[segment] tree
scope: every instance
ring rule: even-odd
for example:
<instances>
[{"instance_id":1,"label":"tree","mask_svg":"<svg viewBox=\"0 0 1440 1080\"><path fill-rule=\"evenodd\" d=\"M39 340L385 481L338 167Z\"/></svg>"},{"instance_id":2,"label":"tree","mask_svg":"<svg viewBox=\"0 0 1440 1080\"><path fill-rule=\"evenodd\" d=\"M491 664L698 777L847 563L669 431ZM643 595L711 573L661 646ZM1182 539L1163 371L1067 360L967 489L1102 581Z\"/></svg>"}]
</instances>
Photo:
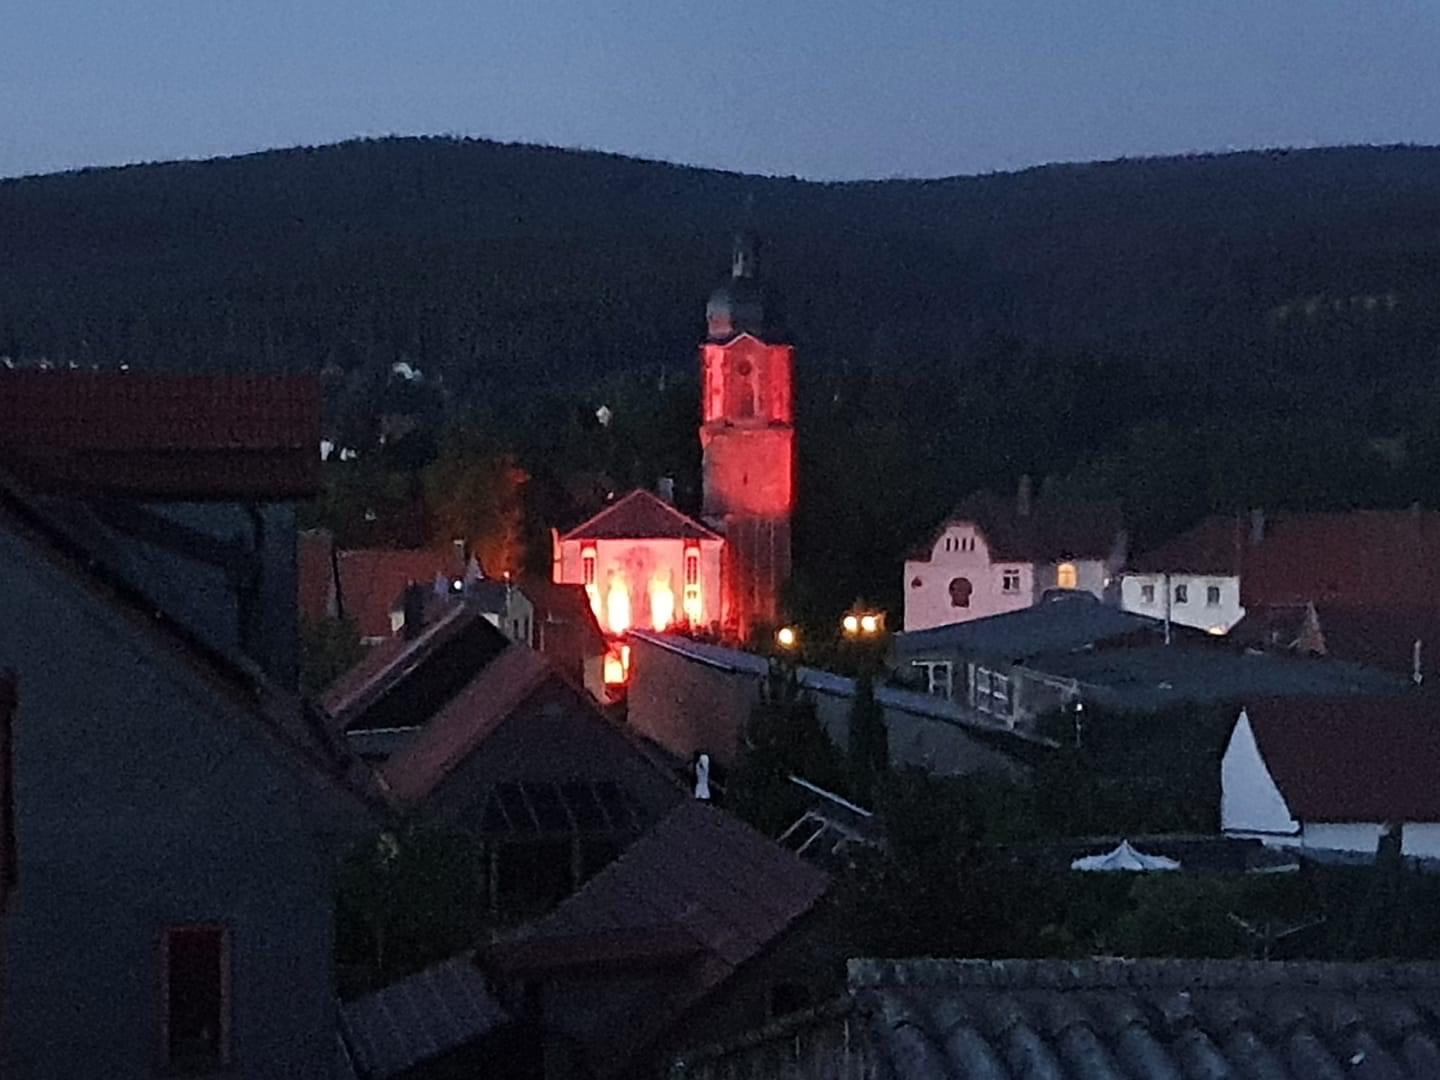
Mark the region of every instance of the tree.
<instances>
[{"instance_id":1,"label":"tree","mask_svg":"<svg viewBox=\"0 0 1440 1080\"><path fill-rule=\"evenodd\" d=\"M452 425L443 438L437 459L424 470L423 483L436 543L447 543L456 539L464 540L489 576L523 572L525 561L524 489L529 477L514 454L497 447L488 431L474 418L467 418Z\"/></svg>"},{"instance_id":2,"label":"tree","mask_svg":"<svg viewBox=\"0 0 1440 1080\"><path fill-rule=\"evenodd\" d=\"M805 810L804 794L789 779L797 775L825 788L843 793L845 771L839 752L821 726L812 697L801 689L793 671L773 663L747 725L740 759L729 780L726 792L735 813L771 837L795 821Z\"/></svg>"},{"instance_id":3,"label":"tree","mask_svg":"<svg viewBox=\"0 0 1440 1080\"><path fill-rule=\"evenodd\" d=\"M352 620L327 618L316 620L302 617L300 624L300 682L302 690L308 694L317 694L358 662L365 652L357 628Z\"/></svg>"},{"instance_id":4,"label":"tree","mask_svg":"<svg viewBox=\"0 0 1440 1080\"><path fill-rule=\"evenodd\" d=\"M870 801L880 780L888 774L889 766L888 729L885 722L883 710L875 699L872 675L866 670L856 679L855 692L850 711L848 738L848 760L852 791L855 798L866 804Z\"/></svg>"}]
</instances>

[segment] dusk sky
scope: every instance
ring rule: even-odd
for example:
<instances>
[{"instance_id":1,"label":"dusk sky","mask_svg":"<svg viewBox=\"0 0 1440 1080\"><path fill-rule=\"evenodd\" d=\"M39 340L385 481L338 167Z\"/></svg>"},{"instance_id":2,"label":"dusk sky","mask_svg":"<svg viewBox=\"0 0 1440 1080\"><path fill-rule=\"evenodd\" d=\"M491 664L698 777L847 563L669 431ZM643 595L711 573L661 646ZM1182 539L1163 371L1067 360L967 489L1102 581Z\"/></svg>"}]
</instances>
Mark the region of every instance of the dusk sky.
<instances>
[{"instance_id":1,"label":"dusk sky","mask_svg":"<svg viewBox=\"0 0 1440 1080\"><path fill-rule=\"evenodd\" d=\"M1430 0L1180 2L1176 0L770 0L487 3L474 0L35 0L12 0L0 18L0 176L101 164L229 154L366 135L449 133L592 148L732 169L823 178L930 176L1015 169L1044 162L1249 147L1440 141L1440 4Z\"/></svg>"}]
</instances>

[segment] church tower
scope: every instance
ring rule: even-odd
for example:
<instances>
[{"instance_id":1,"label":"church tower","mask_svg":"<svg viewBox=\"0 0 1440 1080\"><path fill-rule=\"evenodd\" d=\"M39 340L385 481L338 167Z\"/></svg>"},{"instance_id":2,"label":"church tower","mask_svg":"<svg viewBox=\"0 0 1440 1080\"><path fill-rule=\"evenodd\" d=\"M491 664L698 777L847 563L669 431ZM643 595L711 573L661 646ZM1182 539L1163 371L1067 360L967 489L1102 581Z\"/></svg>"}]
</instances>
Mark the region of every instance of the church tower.
<instances>
[{"instance_id":1,"label":"church tower","mask_svg":"<svg viewBox=\"0 0 1440 1080\"><path fill-rule=\"evenodd\" d=\"M793 347L782 342L777 305L761 285L758 274L758 244L750 233L736 237L731 278L712 294L707 305L707 339L701 348L703 488L703 519L725 537L725 630L743 639L757 623L775 624L781 616L780 593L791 567L791 516L794 498Z\"/></svg>"}]
</instances>

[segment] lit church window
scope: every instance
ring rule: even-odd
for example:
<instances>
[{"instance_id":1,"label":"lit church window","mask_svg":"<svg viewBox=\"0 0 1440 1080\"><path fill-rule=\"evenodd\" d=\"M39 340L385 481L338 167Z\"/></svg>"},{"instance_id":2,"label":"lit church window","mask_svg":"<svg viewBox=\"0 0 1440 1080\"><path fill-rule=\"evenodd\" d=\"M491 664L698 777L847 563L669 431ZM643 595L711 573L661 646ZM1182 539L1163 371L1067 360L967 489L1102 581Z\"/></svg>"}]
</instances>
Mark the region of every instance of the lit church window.
<instances>
[{"instance_id":1,"label":"lit church window","mask_svg":"<svg viewBox=\"0 0 1440 1080\"><path fill-rule=\"evenodd\" d=\"M651 625L654 630L661 631L668 629L673 621L675 612L675 597L667 576L657 575L652 582L650 591Z\"/></svg>"},{"instance_id":2,"label":"lit church window","mask_svg":"<svg viewBox=\"0 0 1440 1080\"><path fill-rule=\"evenodd\" d=\"M595 583L596 551L594 547L587 547L582 550L581 558L582 564L582 583L588 586Z\"/></svg>"},{"instance_id":3,"label":"lit church window","mask_svg":"<svg viewBox=\"0 0 1440 1080\"><path fill-rule=\"evenodd\" d=\"M622 634L631 627L631 605L628 587L623 577L617 576L612 578L606 600L606 621L611 633Z\"/></svg>"},{"instance_id":4,"label":"lit church window","mask_svg":"<svg viewBox=\"0 0 1440 1080\"><path fill-rule=\"evenodd\" d=\"M703 624L703 614L700 579L700 556L698 547L686 547L684 555L684 585L683 608L686 619L693 627Z\"/></svg>"}]
</instances>

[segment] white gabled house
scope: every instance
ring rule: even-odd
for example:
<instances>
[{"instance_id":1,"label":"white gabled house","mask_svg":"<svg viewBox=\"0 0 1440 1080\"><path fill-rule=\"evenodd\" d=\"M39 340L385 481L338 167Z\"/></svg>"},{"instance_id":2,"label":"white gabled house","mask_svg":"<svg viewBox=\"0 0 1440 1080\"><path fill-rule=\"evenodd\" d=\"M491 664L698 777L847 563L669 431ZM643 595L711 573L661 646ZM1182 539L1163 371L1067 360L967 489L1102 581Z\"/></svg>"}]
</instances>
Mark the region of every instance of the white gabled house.
<instances>
[{"instance_id":1,"label":"white gabled house","mask_svg":"<svg viewBox=\"0 0 1440 1080\"><path fill-rule=\"evenodd\" d=\"M1402 854L1420 858L1440 857L1440 699L1419 692L1394 697L1297 699L1256 703L1240 711L1221 762L1221 828L1229 836L1258 838L1270 846L1298 848L1324 855L1374 855L1383 836L1399 833Z\"/></svg>"}]
</instances>

